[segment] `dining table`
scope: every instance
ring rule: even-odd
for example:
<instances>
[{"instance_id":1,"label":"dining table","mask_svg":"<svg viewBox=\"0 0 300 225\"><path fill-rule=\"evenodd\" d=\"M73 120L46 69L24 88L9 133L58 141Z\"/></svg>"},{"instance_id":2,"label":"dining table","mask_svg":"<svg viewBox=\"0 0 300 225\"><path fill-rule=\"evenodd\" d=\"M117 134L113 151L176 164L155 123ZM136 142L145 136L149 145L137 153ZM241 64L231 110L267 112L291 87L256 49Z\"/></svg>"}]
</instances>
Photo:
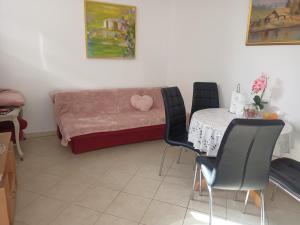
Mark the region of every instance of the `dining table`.
<instances>
[{"instance_id":1,"label":"dining table","mask_svg":"<svg viewBox=\"0 0 300 225\"><path fill-rule=\"evenodd\" d=\"M226 108L210 108L197 111L193 114L190 123L188 137L188 141L192 143L194 148L201 151L201 152L205 152L208 157L216 157L221 142L224 134L228 126L233 119L240 118L245 118L241 115L233 114ZM273 156L276 157L280 157L289 152L294 147L293 134L293 128L291 124L285 121L285 125L276 143Z\"/></svg>"},{"instance_id":2,"label":"dining table","mask_svg":"<svg viewBox=\"0 0 300 225\"><path fill-rule=\"evenodd\" d=\"M194 148L206 153L207 157L216 157L223 137L226 130L228 126L233 119L240 118L245 118L241 115L233 114L226 108L211 108L197 111L193 113L189 126L188 141L192 143ZM291 124L285 121L285 125L278 139L274 150L273 157L281 157L284 153L288 153L294 147L293 140L293 128ZM254 202L257 207L260 207L260 195L255 191L250 191L250 197ZM203 179L201 182L203 187L206 187L205 182ZM196 183L195 190L196 190L199 184L200 183Z\"/></svg>"}]
</instances>

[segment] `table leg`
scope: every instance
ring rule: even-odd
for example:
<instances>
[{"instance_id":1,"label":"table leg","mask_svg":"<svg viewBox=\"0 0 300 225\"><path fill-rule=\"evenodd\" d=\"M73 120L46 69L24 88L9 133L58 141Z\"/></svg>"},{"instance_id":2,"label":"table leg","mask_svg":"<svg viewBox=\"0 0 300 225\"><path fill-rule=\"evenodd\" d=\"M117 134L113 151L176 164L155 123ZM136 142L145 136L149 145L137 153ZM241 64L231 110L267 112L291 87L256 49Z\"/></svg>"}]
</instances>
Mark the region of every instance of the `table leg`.
<instances>
[{"instance_id":1,"label":"table leg","mask_svg":"<svg viewBox=\"0 0 300 225\"><path fill-rule=\"evenodd\" d=\"M261 205L261 202L260 193L259 193L256 191L250 191L250 198L252 199L258 209Z\"/></svg>"},{"instance_id":2,"label":"table leg","mask_svg":"<svg viewBox=\"0 0 300 225\"><path fill-rule=\"evenodd\" d=\"M196 191L200 191L200 182L198 181L196 182L195 183L194 190ZM201 181L202 186L202 190L205 190L207 186L205 179L202 179L202 183Z\"/></svg>"},{"instance_id":3,"label":"table leg","mask_svg":"<svg viewBox=\"0 0 300 225\"><path fill-rule=\"evenodd\" d=\"M15 132L15 139L17 147L17 150L20 157L23 162L23 153L20 146L19 135L20 130L20 126L17 118L14 118L13 121Z\"/></svg>"}]
</instances>

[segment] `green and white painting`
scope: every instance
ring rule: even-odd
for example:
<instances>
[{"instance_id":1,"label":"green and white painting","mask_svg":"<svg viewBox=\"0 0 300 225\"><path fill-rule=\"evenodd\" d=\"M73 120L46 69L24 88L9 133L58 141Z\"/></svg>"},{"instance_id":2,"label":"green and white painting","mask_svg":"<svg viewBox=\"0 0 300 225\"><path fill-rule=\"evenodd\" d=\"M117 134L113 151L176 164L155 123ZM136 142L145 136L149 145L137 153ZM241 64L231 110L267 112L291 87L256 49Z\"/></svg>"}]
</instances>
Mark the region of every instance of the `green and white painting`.
<instances>
[{"instance_id":1,"label":"green and white painting","mask_svg":"<svg viewBox=\"0 0 300 225\"><path fill-rule=\"evenodd\" d=\"M132 6L122 5L87 0L85 1L86 29L86 45L87 57L92 58L121 58L130 59L135 57L135 48L136 38L135 31L136 11L136 7Z\"/></svg>"},{"instance_id":2,"label":"green and white painting","mask_svg":"<svg viewBox=\"0 0 300 225\"><path fill-rule=\"evenodd\" d=\"M252 0L249 22L247 45L270 44L300 44L300 0Z\"/></svg>"}]
</instances>

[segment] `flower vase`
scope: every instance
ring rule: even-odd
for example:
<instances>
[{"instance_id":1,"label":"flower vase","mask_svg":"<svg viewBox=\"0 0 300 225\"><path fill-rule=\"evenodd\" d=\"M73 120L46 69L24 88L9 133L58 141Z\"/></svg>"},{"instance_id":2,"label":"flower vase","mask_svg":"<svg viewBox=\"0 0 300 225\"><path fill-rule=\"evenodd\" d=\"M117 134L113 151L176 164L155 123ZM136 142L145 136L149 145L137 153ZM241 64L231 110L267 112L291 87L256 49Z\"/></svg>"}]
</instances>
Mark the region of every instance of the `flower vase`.
<instances>
[{"instance_id":1,"label":"flower vase","mask_svg":"<svg viewBox=\"0 0 300 225\"><path fill-rule=\"evenodd\" d=\"M254 104L247 104L246 106L245 104L244 111L244 117L249 119L258 117L260 110L259 106Z\"/></svg>"}]
</instances>

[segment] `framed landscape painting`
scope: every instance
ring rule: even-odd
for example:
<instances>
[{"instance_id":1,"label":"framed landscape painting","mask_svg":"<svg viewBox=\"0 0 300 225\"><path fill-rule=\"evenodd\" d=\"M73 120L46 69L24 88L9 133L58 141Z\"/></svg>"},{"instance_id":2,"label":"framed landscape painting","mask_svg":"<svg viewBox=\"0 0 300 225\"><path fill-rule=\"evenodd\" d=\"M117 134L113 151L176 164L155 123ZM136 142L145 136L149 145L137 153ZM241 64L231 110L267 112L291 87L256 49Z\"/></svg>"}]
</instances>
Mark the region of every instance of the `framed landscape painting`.
<instances>
[{"instance_id":1,"label":"framed landscape painting","mask_svg":"<svg viewBox=\"0 0 300 225\"><path fill-rule=\"evenodd\" d=\"M249 18L249 22L247 40L246 45L256 45L279 44L300 44L300 0L252 0Z\"/></svg>"},{"instance_id":2,"label":"framed landscape painting","mask_svg":"<svg viewBox=\"0 0 300 225\"><path fill-rule=\"evenodd\" d=\"M135 49L136 37L135 33L136 11L136 7L132 6L112 4L88 0L85 0L85 12L86 34L86 47L87 57L92 58L118 58L131 59L135 57Z\"/></svg>"}]
</instances>

